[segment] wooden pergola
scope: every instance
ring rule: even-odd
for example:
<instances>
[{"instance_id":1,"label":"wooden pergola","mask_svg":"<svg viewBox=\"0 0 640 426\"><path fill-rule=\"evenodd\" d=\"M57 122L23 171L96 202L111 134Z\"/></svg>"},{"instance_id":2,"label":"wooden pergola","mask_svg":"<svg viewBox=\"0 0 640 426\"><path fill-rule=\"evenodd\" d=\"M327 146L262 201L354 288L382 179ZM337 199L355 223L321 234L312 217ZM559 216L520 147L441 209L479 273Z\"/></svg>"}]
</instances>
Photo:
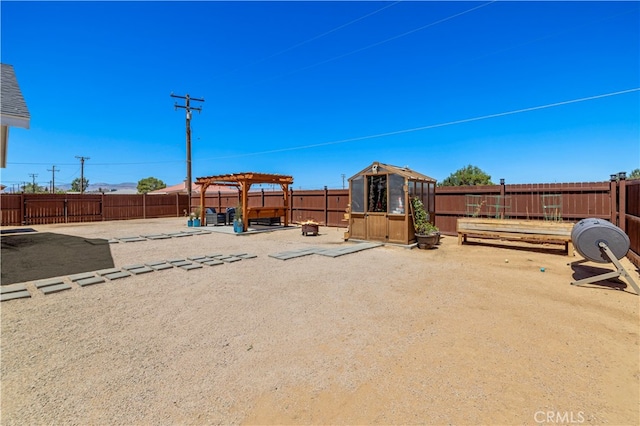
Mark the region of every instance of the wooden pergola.
<instances>
[{"instance_id":1,"label":"wooden pergola","mask_svg":"<svg viewBox=\"0 0 640 426\"><path fill-rule=\"evenodd\" d=\"M256 184L279 184L283 191L284 195L284 209L287 210L289 202L288 197L288 189L289 185L293 184L293 177L285 175L261 173L249 172L203 177L197 178L195 183L201 187L200 192L200 209L201 221L204 222L205 214L205 197L207 188L211 185L232 186L237 188L241 194L242 215L243 223L243 230L247 231L249 218L248 211L248 195L251 185ZM288 215L284 214L284 225L288 227Z\"/></svg>"}]
</instances>

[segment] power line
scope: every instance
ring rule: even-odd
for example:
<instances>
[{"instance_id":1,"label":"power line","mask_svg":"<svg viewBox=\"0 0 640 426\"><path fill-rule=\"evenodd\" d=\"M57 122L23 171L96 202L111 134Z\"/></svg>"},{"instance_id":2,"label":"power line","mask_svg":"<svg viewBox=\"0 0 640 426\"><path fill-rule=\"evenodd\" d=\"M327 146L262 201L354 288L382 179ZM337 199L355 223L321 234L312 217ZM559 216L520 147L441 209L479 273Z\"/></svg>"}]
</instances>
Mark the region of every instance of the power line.
<instances>
[{"instance_id":1,"label":"power line","mask_svg":"<svg viewBox=\"0 0 640 426\"><path fill-rule=\"evenodd\" d=\"M245 68L251 67L290 51L337 31L355 23L361 20L365 19L397 4L401 2L397 1L392 3L374 11L348 22L325 32L303 41L284 49L251 63L237 67L230 71L213 78L219 78L233 73Z\"/></svg>"},{"instance_id":2,"label":"power line","mask_svg":"<svg viewBox=\"0 0 640 426\"><path fill-rule=\"evenodd\" d=\"M366 46L354 50L313 64L300 68L248 85L243 87L251 87L284 77L328 63L363 51L400 38L436 25L487 6L494 3L499 0L493 0L489 2L439 20L414 29Z\"/></svg>"},{"instance_id":3,"label":"power line","mask_svg":"<svg viewBox=\"0 0 640 426\"><path fill-rule=\"evenodd\" d=\"M317 147L333 145L364 140L384 137L448 126L517 114L582 102L625 94L640 91L640 87L624 90L570 100L553 103L504 112L463 119L436 124L388 132L333 141L294 147L249 153L218 157L206 158L201 160L209 160L233 158L275 153L313 148Z\"/></svg>"}]
</instances>

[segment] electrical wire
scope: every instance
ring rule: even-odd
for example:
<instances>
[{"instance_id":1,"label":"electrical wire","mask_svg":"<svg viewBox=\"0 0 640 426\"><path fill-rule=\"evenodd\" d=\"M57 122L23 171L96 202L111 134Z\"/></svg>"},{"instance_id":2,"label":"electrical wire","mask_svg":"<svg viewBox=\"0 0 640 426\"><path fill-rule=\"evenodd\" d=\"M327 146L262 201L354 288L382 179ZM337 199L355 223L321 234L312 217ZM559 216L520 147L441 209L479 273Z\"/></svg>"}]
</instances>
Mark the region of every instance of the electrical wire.
<instances>
[{"instance_id":1,"label":"electrical wire","mask_svg":"<svg viewBox=\"0 0 640 426\"><path fill-rule=\"evenodd\" d=\"M304 45L321 38L330 34L376 14L401 2L403 0L399 0L367 14L325 32L303 41L265 57L254 62L237 67L234 69L214 77L217 78L232 74L240 70L251 67L283 54Z\"/></svg>"},{"instance_id":2,"label":"electrical wire","mask_svg":"<svg viewBox=\"0 0 640 426\"><path fill-rule=\"evenodd\" d=\"M634 92L640 91L640 87L618 91L553 103L498 113L440 123L376 134L313 144L301 146L249 153L225 156L206 158L200 159L204 161L243 157L291 151L307 149L319 147L346 143L378 138L419 131L483 120L517 114L550 108L593 100L626 94Z\"/></svg>"},{"instance_id":3,"label":"electrical wire","mask_svg":"<svg viewBox=\"0 0 640 426\"><path fill-rule=\"evenodd\" d=\"M248 88L265 83L303 71L343 58L386 43L442 23L492 4L499 0L493 0L489 2L466 10L439 20L383 40L354 50L325 60L281 74L241 87Z\"/></svg>"}]
</instances>

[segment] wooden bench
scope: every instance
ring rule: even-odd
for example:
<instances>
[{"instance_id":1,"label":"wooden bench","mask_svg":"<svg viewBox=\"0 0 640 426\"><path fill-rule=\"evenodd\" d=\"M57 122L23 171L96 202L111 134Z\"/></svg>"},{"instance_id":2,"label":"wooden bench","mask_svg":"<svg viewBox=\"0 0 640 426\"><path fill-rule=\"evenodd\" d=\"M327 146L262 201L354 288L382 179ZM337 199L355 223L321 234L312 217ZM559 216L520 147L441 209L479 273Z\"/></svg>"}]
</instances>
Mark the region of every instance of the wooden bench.
<instances>
[{"instance_id":1,"label":"wooden bench","mask_svg":"<svg viewBox=\"0 0 640 426\"><path fill-rule=\"evenodd\" d=\"M467 236L483 238L494 238L515 241L539 242L564 244L568 255L572 257L574 250L571 235L574 223L533 220L501 219L481 218L458 218L457 223L458 245L467 241Z\"/></svg>"},{"instance_id":2,"label":"wooden bench","mask_svg":"<svg viewBox=\"0 0 640 426\"><path fill-rule=\"evenodd\" d=\"M249 224L254 223L265 225L281 224L281 218L286 215L286 209L283 207L251 207L247 209L247 216Z\"/></svg>"}]
</instances>

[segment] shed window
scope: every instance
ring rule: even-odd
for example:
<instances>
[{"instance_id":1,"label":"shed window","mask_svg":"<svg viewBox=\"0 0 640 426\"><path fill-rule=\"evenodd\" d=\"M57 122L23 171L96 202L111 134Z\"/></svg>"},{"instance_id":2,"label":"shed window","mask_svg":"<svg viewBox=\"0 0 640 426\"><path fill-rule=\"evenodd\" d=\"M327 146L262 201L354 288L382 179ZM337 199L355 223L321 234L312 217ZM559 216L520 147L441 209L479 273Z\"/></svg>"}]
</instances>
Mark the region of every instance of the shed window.
<instances>
[{"instance_id":1,"label":"shed window","mask_svg":"<svg viewBox=\"0 0 640 426\"><path fill-rule=\"evenodd\" d=\"M351 180L351 203L352 201L351 210L353 212L360 213L364 213L364 202L365 198L364 185L364 180L363 176L359 176Z\"/></svg>"},{"instance_id":2,"label":"shed window","mask_svg":"<svg viewBox=\"0 0 640 426\"><path fill-rule=\"evenodd\" d=\"M368 212L387 212L387 175L378 175L376 176L368 176Z\"/></svg>"},{"instance_id":3,"label":"shed window","mask_svg":"<svg viewBox=\"0 0 640 426\"><path fill-rule=\"evenodd\" d=\"M403 188L405 181L403 177L394 173L389 176L390 209L390 213L399 214L405 214L404 199L404 188Z\"/></svg>"}]
</instances>

